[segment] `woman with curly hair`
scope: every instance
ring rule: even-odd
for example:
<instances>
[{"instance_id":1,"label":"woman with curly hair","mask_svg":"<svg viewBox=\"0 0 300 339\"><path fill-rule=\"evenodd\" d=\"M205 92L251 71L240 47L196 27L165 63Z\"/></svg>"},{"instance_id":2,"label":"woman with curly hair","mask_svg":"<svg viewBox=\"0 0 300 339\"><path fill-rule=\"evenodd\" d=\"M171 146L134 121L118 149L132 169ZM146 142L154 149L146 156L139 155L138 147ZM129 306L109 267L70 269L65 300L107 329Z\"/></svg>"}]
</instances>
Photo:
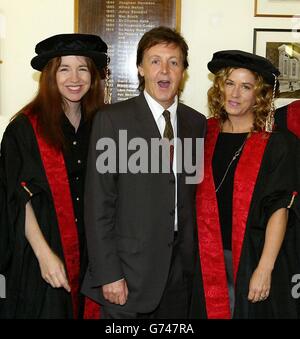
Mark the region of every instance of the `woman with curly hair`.
<instances>
[{"instance_id":1,"label":"woman with curly hair","mask_svg":"<svg viewBox=\"0 0 300 339\"><path fill-rule=\"evenodd\" d=\"M198 290L196 304L200 302L205 306L205 315L209 318L298 318L297 300L293 298L291 291L293 287L292 279L299 267L293 233L296 227L294 211L289 210L297 198L294 162L296 139L288 132L273 132L274 118L274 99L278 92L278 70L265 58L238 50L217 51L208 65L209 70L215 74L213 86L208 90L208 103L210 114L205 150L205 169L203 182L198 185L196 203L202 288Z\"/></svg>"}]
</instances>

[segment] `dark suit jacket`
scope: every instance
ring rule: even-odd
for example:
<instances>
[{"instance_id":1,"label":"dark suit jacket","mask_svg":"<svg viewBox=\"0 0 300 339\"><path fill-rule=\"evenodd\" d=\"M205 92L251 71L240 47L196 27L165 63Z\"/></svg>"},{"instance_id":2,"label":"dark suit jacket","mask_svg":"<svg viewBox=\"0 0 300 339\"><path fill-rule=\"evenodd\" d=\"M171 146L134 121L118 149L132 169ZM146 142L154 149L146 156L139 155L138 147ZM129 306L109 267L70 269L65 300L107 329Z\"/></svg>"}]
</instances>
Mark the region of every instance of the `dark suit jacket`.
<instances>
[{"instance_id":1,"label":"dark suit jacket","mask_svg":"<svg viewBox=\"0 0 300 339\"><path fill-rule=\"evenodd\" d=\"M144 313L152 312L160 301L167 279L170 266L174 233L175 196L175 178L173 173L145 174L120 173L112 174L99 174L96 169L96 160L103 151L96 151L96 143L101 138L107 137L119 142L119 130L127 130L128 140L139 137L145 139L149 146L151 138L162 138L143 94L140 96L108 106L95 117L91 138L86 180L85 211L85 220L89 259L89 269L85 277L83 285L83 293L102 304L107 305L100 290L99 286L125 278L129 289L129 296L125 306L113 306L120 307L125 311ZM193 276L197 252L195 205L195 186L185 184L186 173L177 175L178 185L178 222L180 242L180 250L187 275ZM204 137L206 126L206 120L204 116L191 108L179 103L177 113L178 138L190 138L194 139ZM121 145L118 149L118 155L126 155L126 145ZM137 151L128 151L127 158ZM195 157L195 149L192 156Z\"/></svg>"}]
</instances>

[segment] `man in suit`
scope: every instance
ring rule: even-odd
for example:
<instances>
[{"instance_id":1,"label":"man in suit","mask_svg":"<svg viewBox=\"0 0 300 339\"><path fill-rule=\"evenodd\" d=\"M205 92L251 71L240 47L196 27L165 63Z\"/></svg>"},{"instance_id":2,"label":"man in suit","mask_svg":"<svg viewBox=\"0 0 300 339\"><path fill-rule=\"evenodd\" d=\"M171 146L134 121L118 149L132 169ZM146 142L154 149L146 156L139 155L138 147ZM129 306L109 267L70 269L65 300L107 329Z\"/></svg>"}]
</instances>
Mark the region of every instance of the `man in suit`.
<instances>
[{"instance_id":1,"label":"man in suit","mask_svg":"<svg viewBox=\"0 0 300 339\"><path fill-rule=\"evenodd\" d=\"M87 241L90 265L83 284L83 293L102 304L102 317L111 319L166 318L189 318L191 293L196 264L198 264L195 210L195 185L187 184L188 175L185 164L179 170L179 150L178 143L168 145L168 159L169 171L130 171L134 157L140 151L141 160L151 167L155 162L164 163L151 153L151 144L152 140L178 139L183 145L185 140L191 139L193 147L184 147L183 154L189 153L194 162L197 156L196 140L204 137L206 126L206 118L191 108L178 102L179 87L188 66L188 47L182 36L175 31L165 27L158 27L144 34L139 43L137 53L137 63L141 94L137 97L105 107L95 118L92 132L86 179L85 213ZM142 139L149 152L143 152L133 145ZM116 161L109 157L116 150ZM124 134L129 144L124 146ZM128 169L123 167L128 163Z\"/></svg>"}]
</instances>

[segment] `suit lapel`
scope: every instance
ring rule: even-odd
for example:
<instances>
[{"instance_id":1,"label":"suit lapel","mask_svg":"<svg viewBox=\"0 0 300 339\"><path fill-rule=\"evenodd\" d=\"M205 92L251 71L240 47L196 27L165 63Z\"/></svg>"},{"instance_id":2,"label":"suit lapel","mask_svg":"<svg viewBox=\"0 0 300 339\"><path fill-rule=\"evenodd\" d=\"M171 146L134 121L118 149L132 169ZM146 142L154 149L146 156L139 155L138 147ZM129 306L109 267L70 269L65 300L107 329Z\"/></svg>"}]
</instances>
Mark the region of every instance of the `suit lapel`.
<instances>
[{"instance_id":1,"label":"suit lapel","mask_svg":"<svg viewBox=\"0 0 300 339\"><path fill-rule=\"evenodd\" d=\"M138 130L143 131L143 135L146 139L157 138L161 139L161 135L155 120L151 111L148 105L143 93L141 93L140 96L136 97L135 103L137 107L136 107L135 112L135 116L138 126Z\"/></svg>"},{"instance_id":2,"label":"suit lapel","mask_svg":"<svg viewBox=\"0 0 300 339\"><path fill-rule=\"evenodd\" d=\"M183 144L184 139L192 136L191 131L190 125L188 123L187 119L185 119L183 106L179 103L178 105L177 112L177 136L182 142Z\"/></svg>"},{"instance_id":3,"label":"suit lapel","mask_svg":"<svg viewBox=\"0 0 300 339\"><path fill-rule=\"evenodd\" d=\"M143 131L143 137L149 141L153 138L161 138L161 135L152 113L148 105L143 93L142 93L137 97L135 99L135 106L136 104L135 112L135 116L138 130ZM177 138L181 140L183 148L182 152L182 161L184 158L184 138L192 138L192 129L185 117L184 107L179 103L177 110ZM184 164L182 164L182 173L177 174L178 185L180 184L183 177L184 169Z\"/></svg>"},{"instance_id":4,"label":"suit lapel","mask_svg":"<svg viewBox=\"0 0 300 339\"><path fill-rule=\"evenodd\" d=\"M179 187L183 178L183 173L185 173L184 162L184 139L187 138L191 138L192 136L191 129L185 116L183 107L179 102L177 110L177 138L181 141L182 147L182 153L181 157L182 163L182 168L183 166L181 173L177 174L177 177L178 185Z\"/></svg>"},{"instance_id":5,"label":"suit lapel","mask_svg":"<svg viewBox=\"0 0 300 339\"><path fill-rule=\"evenodd\" d=\"M135 116L138 123L142 128L146 135L151 138L161 138L161 135L152 113L148 105L143 93L135 98L136 109L135 112ZM191 132L190 134L191 129L187 121L184 116L184 111L183 107L179 102L177 110L177 137L183 142L185 138L191 137Z\"/></svg>"}]
</instances>

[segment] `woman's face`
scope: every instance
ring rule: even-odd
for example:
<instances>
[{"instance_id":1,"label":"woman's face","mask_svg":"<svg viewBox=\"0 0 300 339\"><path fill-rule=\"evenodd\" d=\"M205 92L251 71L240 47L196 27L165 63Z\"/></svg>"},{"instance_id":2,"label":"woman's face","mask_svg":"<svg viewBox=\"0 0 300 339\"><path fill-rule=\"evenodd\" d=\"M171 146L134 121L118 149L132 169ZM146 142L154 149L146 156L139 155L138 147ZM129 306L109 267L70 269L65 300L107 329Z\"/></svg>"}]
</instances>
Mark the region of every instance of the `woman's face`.
<instances>
[{"instance_id":1,"label":"woman's face","mask_svg":"<svg viewBox=\"0 0 300 339\"><path fill-rule=\"evenodd\" d=\"M78 103L87 92L90 88L91 84L91 75L89 69L87 65L86 58L82 56L61 56L61 63L58 69L56 74L56 78L57 84L59 91L64 99L70 104L74 103Z\"/></svg>"},{"instance_id":2,"label":"woman's face","mask_svg":"<svg viewBox=\"0 0 300 339\"><path fill-rule=\"evenodd\" d=\"M247 69L241 68L233 70L225 81L224 87L225 91L225 109L229 117L244 117L249 118L249 115L253 116L253 107L256 101L255 90L256 79L253 73Z\"/></svg>"}]
</instances>

